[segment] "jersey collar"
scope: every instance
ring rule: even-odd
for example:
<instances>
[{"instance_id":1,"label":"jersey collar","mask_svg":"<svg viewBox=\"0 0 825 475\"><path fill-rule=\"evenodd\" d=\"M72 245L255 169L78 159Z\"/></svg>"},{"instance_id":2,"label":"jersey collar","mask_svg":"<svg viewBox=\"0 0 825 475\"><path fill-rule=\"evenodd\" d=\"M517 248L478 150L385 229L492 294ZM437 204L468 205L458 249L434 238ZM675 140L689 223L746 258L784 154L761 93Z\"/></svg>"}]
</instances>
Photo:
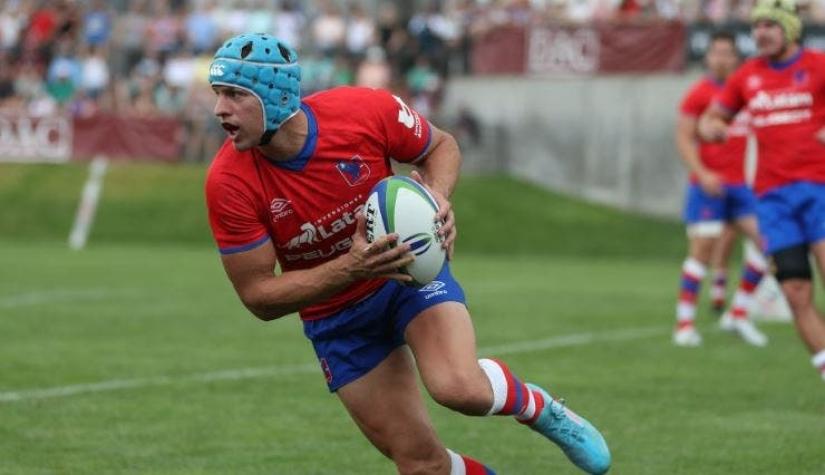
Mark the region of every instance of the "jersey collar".
<instances>
[{"instance_id":1,"label":"jersey collar","mask_svg":"<svg viewBox=\"0 0 825 475\"><path fill-rule=\"evenodd\" d=\"M309 106L301 102L301 110L306 114L308 125L308 134L303 146L297 155L286 160L272 161L274 160L267 160L272 165L292 171L299 171L303 170L314 153L316 148L318 132L317 122L314 114Z\"/></svg>"},{"instance_id":2,"label":"jersey collar","mask_svg":"<svg viewBox=\"0 0 825 475\"><path fill-rule=\"evenodd\" d=\"M801 57L804 51L804 47L800 47L796 54L790 58L784 61L776 62L768 60L769 68L779 71L781 71L791 66L797 62Z\"/></svg>"}]
</instances>

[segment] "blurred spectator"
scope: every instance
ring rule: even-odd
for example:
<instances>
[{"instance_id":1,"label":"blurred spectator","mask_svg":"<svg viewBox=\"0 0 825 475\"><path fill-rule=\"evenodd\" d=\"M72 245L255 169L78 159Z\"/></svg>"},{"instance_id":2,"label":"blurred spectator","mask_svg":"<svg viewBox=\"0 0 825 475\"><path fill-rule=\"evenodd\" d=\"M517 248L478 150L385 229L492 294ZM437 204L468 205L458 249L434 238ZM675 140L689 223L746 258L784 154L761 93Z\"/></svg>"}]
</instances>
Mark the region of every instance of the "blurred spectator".
<instances>
[{"instance_id":1,"label":"blurred spectator","mask_svg":"<svg viewBox=\"0 0 825 475\"><path fill-rule=\"evenodd\" d=\"M215 2L211 1L201 2L203 7L195 7L188 16L185 22L186 38L196 55L212 51L218 42L218 26L213 15L215 8Z\"/></svg>"},{"instance_id":2,"label":"blurred spectator","mask_svg":"<svg viewBox=\"0 0 825 475\"><path fill-rule=\"evenodd\" d=\"M365 53L367 48L375 44L375 24L373 20L366 12L360 3L354 3L350 6L349 15L347 21L346 46L348 53L354 58L361 59Z\"/></svg>"},{"instance_id":3,"label":"blurred spectator","mask_svg":"<svg viewBox=\"0 0 825 475\"><path fill-rule=\"evenodd\" d=\"M21 33L26 24L28 17L20 3L21 2L7 1L0 11L0 52L9 51L16 47L20 40Z\"/></svg>"},{"instance_id":4,"label":"blurred spectator","mask_svg":"<svg viewBox=\"0 0 825 475\"><path fill-rule=\"evenodd\" d=\"M115 20L115 26L113 56L114 69L119 77L132 70L142 57L146 31L148 27L149 20L146 0L131 0L127 12L117 16Z\"/></svg>"},{"instance_id":5,"label":"blurred spectator","mask_svg":"<svg viewBox=\"0 0 825 475\"><path fill-rule=\"evenodd\" d=\"M386 55L383 49L379 46L372 46L367 50L365 59L360 64L357 71L355 84L356 86L376 88L388 88L392 80L391 69L389 64L386 59Z\"/></svg>"},{"instance_id":6,"label":"blurred spectator","mask_svg":"<svg viewBox=\"0 0 825 475\"><path fill-rule=\"evenodd\" d=\"M182 25L178 18L170 9L168 2L157 0L154 3L154 8L153 12L154 19L149 23L145 32L146 36L146 50L149 52L157 52L164 54L171 52L178 46L182 35Z\"/></svg>"},{"instance_id":7,"label":"blurred spectator","mask_svg":"<svg viewBox=\"0 0 825 475\"><path fill-rule=\"evenodd\" d=\"M276 13L274 24L274 33L285 42L297 50L301 50L301 33L305 25L306 20L303 14L291 0L282 0Z\"/></svg>"},{"instance_id":8,"label":"blurred spectator","mask_svg":"<svg viewBox=\"0 0 825 475\"><path fill-rule=\"evenodd\" d=\"M105 45L110 38L112 31L112 27L113 15L109 8L106 7L106 3L101 0L94 0L91 9L85 14L84 21L84 38L88 46L99 47Z\"/></svg>"},{"instance_id":9,"label":"blurred spectator","mask_svg":"<svg viewBox=\"0 0 825 475\"><path fill-rule=\"evenodd\" d=\"M320 9L321 13L314 19L312 27L312 33L313 45L325 56L331 57L341 50L346 36L346 23L338 7L334 1L330 0L322 0Z\"/></svg>"},{"instance_id":10,"label":"blurred spectator","mask_svg":"<svg viewBox=\"0 0 825 475\"><path fill-rule=\"evenodd\" d=\"M8 59L0 52L0 104L6 103L9 99L14 97L15 93L14 80L14 76L12 70L12 66Z\"/></svg>"},{"instance_id":11,"label":"blurred spectator","mask_svg":"<svg viewBox=\"0 0 825 475\"><path fill-rule=\"evenodd\" d=\"M274 18L271 9L266 6L267 0L253 0L251 9L249 12L246 23L243 27L243 31L250 32L269 33L273 31L274 25Z\"/></svg>"},{"instance_id":12,"label":"blurred spectator","mask_svg":"<svg viewBox=\"0 0 825 475\"><path fill-rule=\"evenodd\" d=\"M81 62L81 74L80 89L83 94L92 100L97 99L108 86L110 81L110 72L107 63L100 50L94 46L89 46Z\"/></svg>"}]
</instances>

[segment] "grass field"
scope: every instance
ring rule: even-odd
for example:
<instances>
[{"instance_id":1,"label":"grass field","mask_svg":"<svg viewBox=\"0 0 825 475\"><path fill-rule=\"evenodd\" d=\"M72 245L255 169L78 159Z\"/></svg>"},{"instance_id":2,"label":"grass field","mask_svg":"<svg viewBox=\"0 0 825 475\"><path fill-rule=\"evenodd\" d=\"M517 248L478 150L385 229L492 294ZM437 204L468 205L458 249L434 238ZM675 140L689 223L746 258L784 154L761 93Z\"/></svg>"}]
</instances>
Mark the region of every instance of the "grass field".
<instances>
[{"instance_id":1,"label":"grass field","mask_svg":"<svg viewBox=\"0 0 825 475\"><path fill-rule=\"evenodd\" d=\"M15 205L0 216L0 473L350 474L393 473L392 467L362 438L336 399L326 392L320 369L295 317L262 323L242 311L204 231L198 168L114 167L90 248L75 254L63 245L84 171L73 167L0 167L0 198ZM764 325L772 344L757 350L716 331L710 316L702 315L703 349L674 349L669 340L682 237L676 224L651 221L564 199L506 179L467 179L455 198L463 240L453 269L467 292L482 352L502 356L521 376L546 386L600 426L612 447L615 474L680 474L825 473L825 386L816 377L790 325ZM435 423L447 446L481 459L503 474L577 473L556 448L510 420L462 417L430 404ZM529 212L535 223L520 229L510 252L506 239ZM492 209L509 211L499 219L487 219Z\"/></svg>"}]
</instances>

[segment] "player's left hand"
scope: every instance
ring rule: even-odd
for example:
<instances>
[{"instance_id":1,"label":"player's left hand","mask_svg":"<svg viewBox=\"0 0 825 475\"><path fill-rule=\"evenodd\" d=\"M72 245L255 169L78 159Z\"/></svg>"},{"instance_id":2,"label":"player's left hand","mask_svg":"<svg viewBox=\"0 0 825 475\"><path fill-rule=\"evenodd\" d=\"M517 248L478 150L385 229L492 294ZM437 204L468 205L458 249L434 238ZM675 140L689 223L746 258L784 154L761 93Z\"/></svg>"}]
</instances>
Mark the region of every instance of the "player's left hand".
<instances>
[{"instance_id":1,"label":"player's left hand","mask_svg":"<svg viewBox=\"0 0 825 475\"><path fill-rule=\"evenodd\" d=\"M448 260L452 260L457 232L455 224L455 216L451 204L443 194L434 189L424 182L423 178L418 171L413 170L410 175L411 178L426 188L436 200L439 210L435 217L435 221L442 223L437 232L441 239L442 243L442 248L446 250Z\"/></svg>"}]
</instances>

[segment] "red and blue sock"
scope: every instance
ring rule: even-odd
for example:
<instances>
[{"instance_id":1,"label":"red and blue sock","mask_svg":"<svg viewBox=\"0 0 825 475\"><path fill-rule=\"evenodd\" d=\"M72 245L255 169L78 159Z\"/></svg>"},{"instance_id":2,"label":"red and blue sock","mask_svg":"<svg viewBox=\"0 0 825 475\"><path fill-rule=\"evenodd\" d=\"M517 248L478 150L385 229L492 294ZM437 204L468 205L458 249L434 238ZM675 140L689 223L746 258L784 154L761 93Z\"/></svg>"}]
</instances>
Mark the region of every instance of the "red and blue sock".
<instances>
[{"instance_id":1,"label":"red and blue sock","mask_svg":"<svg viewBox=\"0 0 825 475\"><path fill-rule=\"evenodd\" d=\"M748 319L748 311L752 298L753 293L759 284L765 272L765 263L760 259L748 259L744 266L740 284L734 297L731 312L731 316L735 319Z\"/></svg>"},{"instance_id":2,"label":"red and blue sock","mask_svg":"<svg viewBox=\"0 0 825 475\"><path fill-rule=\"evenodd\" d=\"M477 461L469 457L458 454L448 449L447 449L451 462L451 468L450 475L495 475L495 473L492 469Z\"/></svg>"},{"instance_id":3,"label":"red and blue sock","mask_svg":"<svg viewBox=\"0 0 825 475\"><path fill-rule=\"evenodd\" d=\"M520 422L530 425L537 419L544 407L545 401L541 394L530 390L522 381L517 378L503 362L493 359L480 359L479 364L489 379L493 392L493 405L486 415L513 415Z\"/></svg>"},{"instance_id":4,"label":"red and blue sock","mask_svg":"<svg viewBox=\"0 0 825 475\"><path fill-rule=\"evenodd\" d=\"M727 273L726 269L719 268L714 271L710 294L713 308L718 311L724 311L727 287Z\"/></svg>"},{"instance_id":5,"label":"red and blue sock","mask_svg":"<svg viewBox=\"0 0 825 475\"><path fill-rule=\"evenodd\" d=\"M706 266L694 258L690 257L683 262L680 286L680 291L677 306L676 316L677 322L677 329L689 328L693 326L696 314L696 305L701 284L706 272Z\"/></svg>"}]
</instances>

